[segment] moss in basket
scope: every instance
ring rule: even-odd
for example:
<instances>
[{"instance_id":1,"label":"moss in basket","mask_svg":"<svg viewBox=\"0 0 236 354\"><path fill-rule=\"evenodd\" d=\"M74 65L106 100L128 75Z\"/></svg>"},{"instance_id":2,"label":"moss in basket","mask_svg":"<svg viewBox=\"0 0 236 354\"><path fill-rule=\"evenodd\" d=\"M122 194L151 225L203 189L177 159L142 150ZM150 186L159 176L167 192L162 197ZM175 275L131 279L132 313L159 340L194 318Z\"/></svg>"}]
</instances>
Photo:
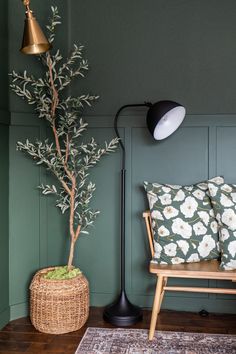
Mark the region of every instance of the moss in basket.
<instances>
[{"instance_id":1,"label":"moss in basket","mask_svg":"<svg viewBox=\"0 0 236 354\"><path fill-rule=\"evenodd\" d=\"M45 280L46 279L55 280L60 280L71 279L82 273L79 268L68 269L67 265L62 267L58 267L44 275Z\"/></svg>"}]
</instances>

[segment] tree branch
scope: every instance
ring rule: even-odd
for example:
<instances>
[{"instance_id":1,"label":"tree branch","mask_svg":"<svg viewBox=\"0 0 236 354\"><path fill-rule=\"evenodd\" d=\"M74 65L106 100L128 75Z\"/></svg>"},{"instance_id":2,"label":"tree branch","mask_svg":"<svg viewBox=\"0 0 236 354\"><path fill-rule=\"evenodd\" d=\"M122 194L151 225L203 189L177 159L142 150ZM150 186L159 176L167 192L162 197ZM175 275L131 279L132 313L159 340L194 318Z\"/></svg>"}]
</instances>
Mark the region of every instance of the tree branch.
<instances>
[{"instance_id":1,"label":"tree branch","mask_svg":"<svg viewBox=\"0 0 236 354\"><path fill-rule=\"evenodd\" d=\"M65 160L62 155L61 148L57 131L55 123L56 117L56 109L59 103L58 91L57 90L54 83L52 68L52 61L49 53L47 53L47 60L49 72L49 78L52 91L52 99L51 112L52 124L52 128L54 135L56 146L57 151L60 158L62 159L63 163L64 169L71 182L73 182L73 175L69 170L65 161ZM72 190L71 189L70 192L70 196L72 192Z\"/></svg>"},{"instance_id":2,"label":"tree branch","mask_svg":"<svg viewBox=\"0 0 236 354\"><path fill-rule=\"evenodd\" d=\"M69 142L70 144L69 138L69 134L66 134L66 151L65 158L65 162L67 165L69 154Z\"/></svg>"}]
</instances>

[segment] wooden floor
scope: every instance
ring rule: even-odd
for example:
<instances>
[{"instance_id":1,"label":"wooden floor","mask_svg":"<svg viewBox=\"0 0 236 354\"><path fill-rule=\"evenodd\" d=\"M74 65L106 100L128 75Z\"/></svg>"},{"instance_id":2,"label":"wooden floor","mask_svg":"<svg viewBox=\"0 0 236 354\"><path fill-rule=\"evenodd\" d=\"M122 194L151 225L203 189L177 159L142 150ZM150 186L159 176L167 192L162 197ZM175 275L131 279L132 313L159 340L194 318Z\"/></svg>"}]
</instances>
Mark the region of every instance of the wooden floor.
<instances>
[{"instance_id":1,"label":"wooden floor","mask_svg":"<svg viewBox=\"0 0 236 354\"><path fill-rule=\"evenodd\" d=\"M102 308L91 308L88 322L81 330L67 334L61 335L52 335L40 333L34 329L28 318L23 318L10 322L0 333L0 353L9 354L25 353L40 354L74 354L77 347L87 327L113 327L102 320ZM198 314L194 313L169 311L161 311L157 325L157 329L169 331L203 332L208 333L213 333L236 334L236 315L222 315L210 314L206 317L202 317ZM144 310L144 320L131 328L148 328L150 320L150 311Z\"/></svg>"}]
</instances>

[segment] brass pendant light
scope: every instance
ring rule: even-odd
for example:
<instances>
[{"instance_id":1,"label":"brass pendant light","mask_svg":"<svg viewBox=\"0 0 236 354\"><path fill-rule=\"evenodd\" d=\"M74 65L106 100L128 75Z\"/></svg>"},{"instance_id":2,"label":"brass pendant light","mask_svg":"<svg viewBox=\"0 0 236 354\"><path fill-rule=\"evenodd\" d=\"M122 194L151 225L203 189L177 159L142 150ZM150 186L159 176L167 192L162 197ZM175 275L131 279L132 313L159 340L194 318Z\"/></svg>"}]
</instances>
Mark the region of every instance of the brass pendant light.
<instances>
[{"instance_id":1,"label":"brass pendant light","mask_svg":"<svg viewBox=\"0 0 236 354\"><path fill-rule=\"evenodd\" d=\"M29 7L30 1L31 0L23 0L23 2L26 8L26 15L22 45L20 51L25 54L34 54L32 55L40 54L46 52L51 48L51 44L50 44L45 36L32 12Z\"/></svg>"}]
</instances>

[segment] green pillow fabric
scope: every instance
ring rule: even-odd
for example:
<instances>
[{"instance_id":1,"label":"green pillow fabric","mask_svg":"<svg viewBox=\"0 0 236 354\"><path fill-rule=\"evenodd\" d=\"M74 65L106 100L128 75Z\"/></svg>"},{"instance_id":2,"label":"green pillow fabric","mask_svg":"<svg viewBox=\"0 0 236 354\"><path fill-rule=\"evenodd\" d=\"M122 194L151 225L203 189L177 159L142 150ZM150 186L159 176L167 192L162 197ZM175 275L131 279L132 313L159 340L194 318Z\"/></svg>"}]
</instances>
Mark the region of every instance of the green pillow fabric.
<instances>
[{"instance_id":1,"label":"green pillow fabric","mask_svg":"<svg viewBox=\"0 0 236 354\"><path fill-rule=\"evenodd\" d=\"M202 182L195 185L184 186L143 182L147 194L151 215L154 238L154 245L155 253L152 262L160 264L176 264L188 262L197 262L201 260L219 259L219 244L218 225L215 218L209 195L207 182ZM223 177L216 177L212 180L216 185L220 185L224 183Z\"/></svg>"},{"instance_id":2,"label":"green pillow fabric","mask_svg":"<svg viewBox=\"0 0 236 354\"><path fill-rule=\"evenodd\" d=\"M220 227L219 228L220 249L221 253L221 267L226 270L231 270L236 269L236 185L230 184L224 184L220 186L211 181L208 185L210 195L215 215Z\"/></svg>"}]
</instances>

